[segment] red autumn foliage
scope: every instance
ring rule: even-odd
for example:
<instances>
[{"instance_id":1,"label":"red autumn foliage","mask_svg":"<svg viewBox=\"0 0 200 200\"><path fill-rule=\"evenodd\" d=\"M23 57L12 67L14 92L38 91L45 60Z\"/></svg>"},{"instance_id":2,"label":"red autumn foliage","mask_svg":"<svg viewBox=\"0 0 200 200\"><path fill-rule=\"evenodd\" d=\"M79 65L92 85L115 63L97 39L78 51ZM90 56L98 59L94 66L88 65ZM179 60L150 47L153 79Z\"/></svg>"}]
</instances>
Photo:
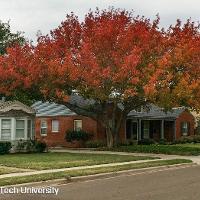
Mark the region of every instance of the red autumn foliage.
<instances>
[{"instance_id":1,"label":"red autumn foliage","mask_svg":"<svg viewBox=\"0 0 200 200\"><path fill-rule=\"evenodd\" d=\"M105 127L107 131L108 140L112 140L118 133L123 120L129 111L146 105L147 103L152 102L167 108L183 105L196 109L200 109L200 43L199 26L189 20L184 25L179 21L173 26L166 30L159 29L159 16L153 22L143 17L134 17L132 13L124 10L118 10L112 9L101 11L97 10L94 12L90 12L85 16L85 20L81 23L74 14L68 15L58 28L51 31L50 35L39 37L36 47L28 44L22 47L18 46L8 49L7 55L0 57L0 93L9 95L21 88L25 92L37 87L38 93L47 99L57 101L69 106L69 100L68 96L74 91L86 99L93 99L96 103L94 108L88 112L86 108L81 114L100 120ZM123 109L118 106L119 104L123 105ZM75 112L80 112L76 108Z\"/></svg>"}]
</instances>

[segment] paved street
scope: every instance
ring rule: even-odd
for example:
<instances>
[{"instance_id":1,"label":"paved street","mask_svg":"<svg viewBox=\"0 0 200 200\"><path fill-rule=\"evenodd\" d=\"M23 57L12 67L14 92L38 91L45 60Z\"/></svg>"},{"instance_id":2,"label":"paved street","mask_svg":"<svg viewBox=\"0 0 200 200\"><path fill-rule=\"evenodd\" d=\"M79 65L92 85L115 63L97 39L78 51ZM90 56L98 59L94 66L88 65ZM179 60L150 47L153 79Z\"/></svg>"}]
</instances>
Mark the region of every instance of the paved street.
<instances>
[{"instance_id":1,"label":"paved street","mask_svg":"<svg viewBox=\"0 0 200 200\"><path fill-rule=\"evenodd\" d=\"M80 182L67 184L65 185L59 186L60 192L59 190L58 196L52 195L5 195L0 197L2 199L37 200L102 200L106 199L109 200L195 200L200 199L200 166L186 167L182 167L170 169L160 170L152 170L147 172L125 175L111 178L103 179L99 179L91 181Z\"/></svg>"}]
</instances>

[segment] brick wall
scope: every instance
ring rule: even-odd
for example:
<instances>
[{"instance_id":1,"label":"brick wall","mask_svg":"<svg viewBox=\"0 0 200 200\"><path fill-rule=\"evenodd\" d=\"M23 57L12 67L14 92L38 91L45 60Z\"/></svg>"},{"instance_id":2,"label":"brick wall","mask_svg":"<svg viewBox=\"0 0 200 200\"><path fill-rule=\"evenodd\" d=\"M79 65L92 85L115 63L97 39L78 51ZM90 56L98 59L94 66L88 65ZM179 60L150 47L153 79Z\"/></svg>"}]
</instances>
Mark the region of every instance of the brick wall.
<instances>
[{"instance_id":1,"label":"brick wall","mask_svg":"<svg viewBox=\"0 0 200 200\"><path fill-rule=\"evenodd\" d=\"M90 133L94 135L93 139L96 140L97 138L97 123L93 120L89 118L81 116L76 115L74 116L68 116L48 117L37 117L36 120L35 126L36 138L38 139L46 142L48 146L59 146L74 147L78 147L79 145L79 143L72 143L66 142L65 138L65 134L67 130L73 130L74 128L74 120L82 120L82 126L83 130ZM47 132L47 136L41 136L40 131L41 124L41 120L46 120L47 122L48 127ZM59 132L52 132L52 120L59 120Z\"/></svg>"},{"instance_id":2,"label":"brick wall","mask_svg":"<svg viewBox=\"0 0 200 200\"><path fill-rule=\"evenodd\" d=\"M189 124L189 134L187 135L194 135L194 131L195 119L193 115L189 112L188 111L184 111L176 120L176 139L178 139L182 136L181 129L181 123L184 122L188 122Z\"/></svg>"},{"instance_id":3,"label":"brick wall","mask_svg":"<svg viewBox=\"0 0 200 200\"><path fill-rule=\"evenodd\" d=\"M65 138L65 134L67 130L73 130L74 128L74 120L82 120L82 129L87 132L93 134L93 136L92 140L97 140L106 141L106 135L105 128L99 123L98 123L90 118L82 116L74 115L76 116L68 116L48 117L37 117L36 120L35 125L36 139L46 142L48 146L55 147L55 146L72 147L81 147L79 143L75 142L71 143L72 142L66 142ZM47 122L48 129L47 130L47 135L45 136L41 136L40 132L41 124L41 120L46 120ZM59 132L52 132L52 120L59 120ZM123 125L120 130L120 140L123 141L125 140L125 125Z\"/></svg>"}]
</instances>

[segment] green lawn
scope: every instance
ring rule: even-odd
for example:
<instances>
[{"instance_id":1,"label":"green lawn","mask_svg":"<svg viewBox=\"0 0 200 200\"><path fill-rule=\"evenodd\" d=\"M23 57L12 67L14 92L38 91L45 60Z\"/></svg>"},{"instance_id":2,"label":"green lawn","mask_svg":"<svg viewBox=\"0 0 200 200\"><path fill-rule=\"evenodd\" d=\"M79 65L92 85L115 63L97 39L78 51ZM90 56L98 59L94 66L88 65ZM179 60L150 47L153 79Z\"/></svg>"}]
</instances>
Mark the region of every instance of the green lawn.
<instances>
[{"instance_id":1,"label":"green lawn","mask_svg":"<svg viewBox=\"0 0 200 200\"><path fill-rule=\"evenodd\" d=\"M128 164L120 166L106 167L102 167L90 169L76 170L60 172L42 174L31 176L23 176L6 178L0 179L0 186L11 185L25 183L34 182L45 181L49 180L65 178L70 179L70 177L84 176L88 175L105 173L112 172L120 171L124 170L137 169L152 167L169 165L173 165L183 163L189 163L193 162L191 160L181 159L174 159L170 160L153 161L142 163Z\"/></svg>"},{"instance_id":2,"label":"green lawn","mask_svg":"<svg viewBox=\"0 0 200 200\"><path fill-rule=\"evenodd\" d=\"M152 153L160 154L179 155L200 155L200 144L185 144L167 145L163 145L153 144L151 145L138 145L122 146L115 148L111 149L114 151L131 152Z\"/></svg>"},{"instance_id":3,"label":"green lawn","mask_svg":"<svg viewBox=\"0 0 200 200\"><path fill-rule=\"evenodd\" d=\"M19 172L24 172L28 170L18 169L20 168L14 168L2 166L0 166L0 175L5 174L7 174Z\"/></svg>"},{"instance_id":4,"label":"green lawn","mask_svg":"<svg viewBox=\"0 0 200 200\"><path fill-rule=\"evenodd\" d=\"M185 144L178 144L178 146L189 147L196 148L200 148L200 143L187 143Z\"/></svg>"},{"instance_id":5,"label":"green lawn","mask_svg":"<svg viewBox=\"0 0 200 200\"><path fill-rule=\"evenodd\" d=\"M39 170L48 169L65 168L79 166L92 165L110 163L120 162L133 161L140 160L155 159L155 158L144 156L126 156L122 155L94 154L67 153L63 153L59 152L60 153L53 153L31 154L17 154L1 155L0 158L0 165L11 167L21 168L26 169L32 169Z\"/></svg>"}]
</instances>

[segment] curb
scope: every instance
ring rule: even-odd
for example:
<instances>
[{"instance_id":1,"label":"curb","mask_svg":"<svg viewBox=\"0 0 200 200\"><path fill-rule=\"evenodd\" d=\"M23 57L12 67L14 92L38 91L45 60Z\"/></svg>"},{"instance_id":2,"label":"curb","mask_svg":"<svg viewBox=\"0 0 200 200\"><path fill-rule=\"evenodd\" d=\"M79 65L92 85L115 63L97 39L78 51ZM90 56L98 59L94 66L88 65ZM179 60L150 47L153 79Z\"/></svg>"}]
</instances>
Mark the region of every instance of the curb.
<instances>
[{"instance_id":1,"label":"curb","mask_svg":"<svg viewBox=\"0 0 200 200\"><path fill-rule=\"evenodd\" d=\"M67 177L65 178L52 180L44 181L37 182L25 183L14 185L1 186L1 188L20 187L27 186L32 187L36 187L43 186L41 187L50 186L57 186L65 184L67 184L75 182L81 182L105 178L109 178L116 177L123 175L134 175L148 173L148 172L151 173L162 170L161 171L169 169L174 169L184 167L184 168L188 167L197 166L197 164L193 163L181 163L183 164L178 164L161 166L145 168L137 169L133 169L120 171L104 173L91 175L74 177Z\"/></svg>"}]
</instances>

